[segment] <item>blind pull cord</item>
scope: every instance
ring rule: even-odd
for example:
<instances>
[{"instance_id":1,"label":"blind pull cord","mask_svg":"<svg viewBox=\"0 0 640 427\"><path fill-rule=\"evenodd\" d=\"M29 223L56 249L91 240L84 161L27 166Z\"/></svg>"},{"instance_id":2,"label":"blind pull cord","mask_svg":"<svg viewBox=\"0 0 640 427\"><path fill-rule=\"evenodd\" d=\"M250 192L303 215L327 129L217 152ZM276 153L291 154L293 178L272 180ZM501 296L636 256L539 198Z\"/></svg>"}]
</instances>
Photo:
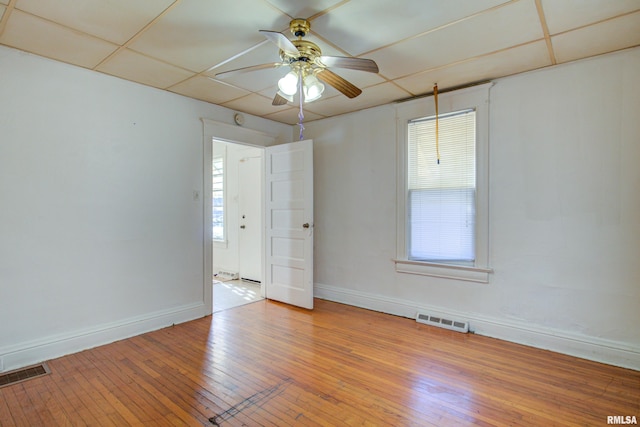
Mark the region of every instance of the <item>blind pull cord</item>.
<instances>
[{"instance_id":1,"label":"blind pull cord","mask_svg":"<svg viewBox=\"0 0 640 427\"><path fill-rule=\"evenodd\" d=\"M436 82L433 89L434 93L435 111L436 116L435 119L435 141L437 160L437 164L440 165L439 138L439 128L438 105L438 88Z\"/></svg>"}]
</instances>

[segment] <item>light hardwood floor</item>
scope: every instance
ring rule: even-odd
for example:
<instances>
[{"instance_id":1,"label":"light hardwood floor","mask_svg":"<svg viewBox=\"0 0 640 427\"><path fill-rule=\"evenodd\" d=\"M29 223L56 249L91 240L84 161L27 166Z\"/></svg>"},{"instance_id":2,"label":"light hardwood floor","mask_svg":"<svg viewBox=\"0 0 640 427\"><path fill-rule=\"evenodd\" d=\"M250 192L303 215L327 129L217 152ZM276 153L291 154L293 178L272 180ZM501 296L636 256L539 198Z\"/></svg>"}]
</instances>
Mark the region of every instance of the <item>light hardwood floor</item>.
<instances>
[{"instance_id":1,"label":"light hardwood floor","mask_svg":"<svg viewBox=\"0 0 640 427\"><path fill-rule=\"evenodd\" d=\"M267 426L309 425L314 426L440 426L471 425L498 426L607 425L607 416L625 415L640 417L640 372L605 365L485 337L442 330L401 318L320 300L312 312L265 300L220 312L208 317L50 361L52 374L0 389L0 426L133 425L156 426L172 425Z\"/></svg>"}]
</instances>

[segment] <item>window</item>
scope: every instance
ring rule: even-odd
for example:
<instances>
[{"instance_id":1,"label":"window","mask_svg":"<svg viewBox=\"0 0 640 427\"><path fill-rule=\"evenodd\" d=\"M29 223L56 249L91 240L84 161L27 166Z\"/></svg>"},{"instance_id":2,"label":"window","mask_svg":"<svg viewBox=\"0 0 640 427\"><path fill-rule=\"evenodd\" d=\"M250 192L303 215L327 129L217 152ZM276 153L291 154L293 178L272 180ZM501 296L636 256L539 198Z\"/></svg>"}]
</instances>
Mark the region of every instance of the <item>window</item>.
<instances>
[{"instance_id":1,"label":"window","mask_svg":"<svg viewBox=\"0 0 640 427\"><path fill-rule=\"evenodd\" d=\"M438 119L438 147L435 140L435 109L432 97L405 102L397 106L398 151L398 222L396 272L487 283L491 270L488 266L489 241L488 237L488 119L489 83L439 95L440 113ZM441 159L438 165L438 151Z\"/></svg>"},{"instance_id":2,"label":"window","mask_svg":"<svg viewBox=\"0 0 640 427\"><path fill-rule=\"evenodd\" d=\"M431 117L411 120L408 124L408 260L440 262L458 264L473 265L475 258L475 195L476 185L475 160L475 143L476 137L475 110L464 110L443 115L438 118L438 144L436 144L436 117Z\"/></svg>"},{"instance_id":3,"label":"window","mask_svg":"<svg viewBox=\"0 0 640 427\"><path fill-rule=\"evenodd\" d=\"M224 156L220 156L214 156L212 162L212 237L214 241L225 241L224 200Z\"/></svg>"}]
</instances>

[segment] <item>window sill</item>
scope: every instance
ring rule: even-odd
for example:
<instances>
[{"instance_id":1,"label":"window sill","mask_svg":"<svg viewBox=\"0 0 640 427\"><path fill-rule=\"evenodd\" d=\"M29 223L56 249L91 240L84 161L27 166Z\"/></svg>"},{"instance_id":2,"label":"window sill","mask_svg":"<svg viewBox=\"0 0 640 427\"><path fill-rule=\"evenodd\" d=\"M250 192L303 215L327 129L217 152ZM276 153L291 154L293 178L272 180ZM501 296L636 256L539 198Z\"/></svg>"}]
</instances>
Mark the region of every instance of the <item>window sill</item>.
<instances>
[{"instance_id":1,"label":"window sill","mask_svg":"<svg viewBox=\"0 0 640 427\"><path fill-rule=\"evenodd\" d=\"M489 283L489 274L494 271L491 269L456 265L414 261L394 259L396 271L400 273L423 275L444 278L453 279L483 283Z\"/></svg>"}]
</instances>

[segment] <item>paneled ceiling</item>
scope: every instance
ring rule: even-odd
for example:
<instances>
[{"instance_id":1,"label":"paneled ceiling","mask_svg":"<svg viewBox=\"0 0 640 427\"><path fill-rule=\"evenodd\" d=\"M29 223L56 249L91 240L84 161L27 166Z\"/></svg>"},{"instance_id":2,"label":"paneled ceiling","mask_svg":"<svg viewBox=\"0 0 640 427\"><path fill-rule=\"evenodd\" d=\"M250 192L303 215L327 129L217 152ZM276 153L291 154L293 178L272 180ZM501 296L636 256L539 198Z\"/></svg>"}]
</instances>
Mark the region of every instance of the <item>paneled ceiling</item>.
<instances>
[{"instance_id":1,"label":"paneled ceiling","mask_svg":"<svg viewBox=\"0 0 640 427\"><path fill-rule=\"evenodd\" d=\"M279 61L278 48L259 33L259 29L280 31L293 40L287 26L292 18L309 18L312 31L307 38L319 45L324 55L349 56L374 59L380 68L378 74L335 68L331 70L364 90L360 96L350 99L329 86L321 99L304 106L306 122L430 93L436 81L440 91L640 45L640 0L316 0L312 1L284 0L0 0L0 44L53 59L284 123L295 124L299 120L296 105L272 106L278 79L287 73L287 67L261 70L224 79L215 78L219 72L253 65Z\"/></svg>"}]
</instances>

